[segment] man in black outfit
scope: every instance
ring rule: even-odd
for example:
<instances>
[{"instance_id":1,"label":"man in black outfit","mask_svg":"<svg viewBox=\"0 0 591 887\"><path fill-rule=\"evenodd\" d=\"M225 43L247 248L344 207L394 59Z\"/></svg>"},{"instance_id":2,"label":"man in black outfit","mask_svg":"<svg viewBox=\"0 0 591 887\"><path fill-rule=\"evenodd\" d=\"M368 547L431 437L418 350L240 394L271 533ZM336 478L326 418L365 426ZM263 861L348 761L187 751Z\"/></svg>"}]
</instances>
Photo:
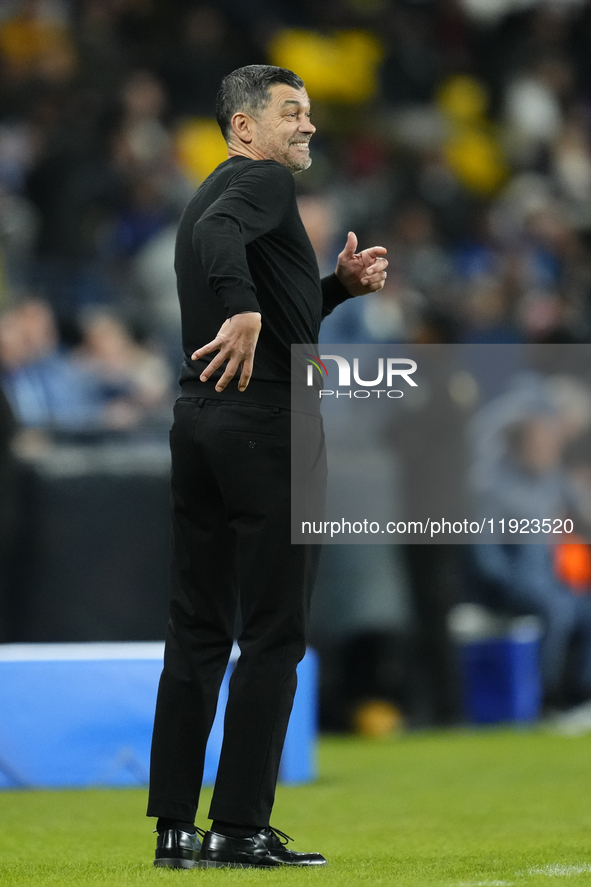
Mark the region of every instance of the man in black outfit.
<instances>
[{"instance_id":1,"label":"man in black outfit","mask_svg":"<svg viewBox=\"0 0 591 887\"><path fill-rule=\"evenodd\" d=\"M296 685L296 666L305 653L306 625L319 547L290 544L290 344L316 342L321 319L346 298L382 289L386 275L385 249L380 246L355 254L357 239L351 231L334 274L320 281L314 253L299 215L293 174L310 166L309 141L316 128L310 123L310 105L302 80L286 69L257 65L238 69L224 79L218 97L218 121L228 144L229 157L201 185L180 219L175 261L182 318L184 362L171 437L173 548L171 608L153 737L148 815L159 817L155 865L184 868L233 866L324 865L326 861L319 853L296 853L284 847L287 837L269 826L281 754ZM240 655L230 683L221 756L209 816L214 820L201 845L194 824L201 784L206 743L215 713L219 689L229 659L238 608L241 616ZM321 419L309 417L318 452L322 452Z\"/></svg>"}]
</instances>

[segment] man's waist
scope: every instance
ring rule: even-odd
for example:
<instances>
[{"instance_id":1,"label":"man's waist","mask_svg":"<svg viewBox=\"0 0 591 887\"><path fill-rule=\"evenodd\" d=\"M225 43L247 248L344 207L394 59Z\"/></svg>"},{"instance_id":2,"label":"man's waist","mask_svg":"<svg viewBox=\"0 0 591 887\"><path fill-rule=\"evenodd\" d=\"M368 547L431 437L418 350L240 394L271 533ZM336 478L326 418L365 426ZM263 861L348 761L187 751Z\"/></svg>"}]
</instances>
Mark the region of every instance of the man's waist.
<instances>
[{"instance_id":1,"label":"man's waist","mask_svg":"<svg viewBox=\"0 0 591 887\"><path fill-rule=\"evenodd\" d=\"M292 387L290 380L269 380L252 377L245 391L238 391L239 373L235 376L221 392L216 391L215 387L224 370L219 370L205 382L200 381L199 374L206 366L199 366L200 360L190 364L183 362L179 381L181 388L181 397L200 397L244 403L250 403L297 411L320 417L320 405L316 390L306 389L304 397L300 391L294 402Z\"/></svg>"},{"instance_id":2,"label":"man's waist","mask_svg":"<svg viewBox=\"0 0 591 887\"><path fill-rule=\"evenodd\" d=\"M253 403L269 406L275 406L289 410L291 406L291 387L289 382L280 382L251 379L245 391L238 391L238 376L231 380L223 391L216 391L215 386L218 379L211 378L205 382L201 382L198 378L185 378L181 375L180 383L183 396L196 397L205 397L211 399L231 400L236 402Z\"/></svg>"}]
</instances>

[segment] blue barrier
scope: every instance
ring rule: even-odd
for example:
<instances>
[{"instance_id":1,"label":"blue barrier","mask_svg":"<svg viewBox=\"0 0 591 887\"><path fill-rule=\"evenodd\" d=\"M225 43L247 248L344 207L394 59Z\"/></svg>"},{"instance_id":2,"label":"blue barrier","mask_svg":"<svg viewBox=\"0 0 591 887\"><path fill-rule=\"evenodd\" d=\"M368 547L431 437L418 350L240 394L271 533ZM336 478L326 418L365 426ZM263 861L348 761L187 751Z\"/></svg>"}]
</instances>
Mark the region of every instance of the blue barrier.
<instances>
[{"instance_id":1,"label":"blue barrier","mask_svg":"<svg viewBox=\"0 0 591 887\"><path fill-rule=\"evenodd\" d=\"M540 644L544 628L535 616L518 616L491 610L476 603L463 603L453 608L448 615L448 627L457 647L462 685L464 714L469 723L488 724L507 722L531 722L537 720L541 714L542 684L540 665Z\"/></svg>"},{"instance_id":2,"label":"blue barrier","mask_svg":"<svg viewBox=\"0 0 591 887\"><path fill-rule=\"evenodd\" d=\"M148 780L149 752L157 686L162 666L163 643L3 645L0 650L0 788L119 786L144 785ZM307 782L315 777L317 657L313 650L309 650L298 668L298 685L280 770L280 781L289 784ZM214 784L223 736L223 719L230 675L237 657L235 650L223 683L216 715L206 752L204 784Z\"/></svg>"},{"instance_id":3,"label":"blue barrier","mask_svg":"<svg viewBox=\"0 0 591 887\"><path fill-rule=\"evenodd\" d=\"M488 724L506 722L530 722L538 719L541 711L542 689L539 665L539 641L537 637L523 638L508 637L483 639L460 646L460 663L463 680L465 714L471 723Z\"/></svg>"}]
</instances>

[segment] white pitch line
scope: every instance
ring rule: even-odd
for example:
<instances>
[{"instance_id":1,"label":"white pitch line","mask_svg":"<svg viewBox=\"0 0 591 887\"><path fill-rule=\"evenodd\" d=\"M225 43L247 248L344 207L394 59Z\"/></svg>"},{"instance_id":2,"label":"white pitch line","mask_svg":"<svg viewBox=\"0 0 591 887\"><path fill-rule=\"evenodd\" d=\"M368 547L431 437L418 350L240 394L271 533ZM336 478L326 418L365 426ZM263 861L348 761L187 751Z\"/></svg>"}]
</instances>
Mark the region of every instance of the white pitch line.
<instances>
[{"instance_id":1,"label":"white pitch line","mask_svg":"<svg viewBox=\"0 0 591 887\"><path fill-rule=\"evenodd\" d=\"M458 882L456 887L514 887L514 882L512 882L501 880L484 880L486 881L463 882Z\"/></svg>"},{"instance_id":2,"label":"white pitch line","mask_svg":"<svg viewBox=\"0 0 591 887\"><path fill-rule=\"evenodd\" d=\"M550 877L568 877L591 872L591 864L587 863L574 865L561 864L560 863L530 868L526 871L517 874L539 875L544 875Z\"/></svg>"}]
</instances>

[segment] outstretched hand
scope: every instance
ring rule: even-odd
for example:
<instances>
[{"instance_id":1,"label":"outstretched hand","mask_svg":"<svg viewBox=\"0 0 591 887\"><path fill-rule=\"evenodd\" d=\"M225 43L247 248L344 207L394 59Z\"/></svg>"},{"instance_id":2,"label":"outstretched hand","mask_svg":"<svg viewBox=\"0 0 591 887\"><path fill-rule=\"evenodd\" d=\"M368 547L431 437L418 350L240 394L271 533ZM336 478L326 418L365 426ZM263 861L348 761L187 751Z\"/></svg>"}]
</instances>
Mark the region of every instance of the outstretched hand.
<instances>
[{"instance_id":1,"label":"outstretched hand","mask_svg":"<svg viewBox=\"0 0 591 887\"><path fill-rule=\"evenodd\" d=\"M214 357L200 376L200 380L204 382L227 361L227 365L223 374L215 386L215 390L222 392L241 367L241 373L238 385L239 391L244 391L247 387L252 374L255 350L261 327L261 314L257 312L246 312L229 317L222 325L215 339L194 352L191 356L191 360L196 360L217 350L219 353Z\"/></svg>"},{"instance_id":2,"label":"outstretched hand","mask_svg":"<svg viewBox=\"0 0 591 887\"><path fill-rule=\"evenodd\" d=\"M339 255L335 272L336 276L352 296L362 295L381 290L384 286L387 275L386 269L389 263L385 257L387 252L386 248L378 246L367 249L359 253L355 252L358 243L356 235L349 231L346 246Z\"/></svg>"}]
</instances>

